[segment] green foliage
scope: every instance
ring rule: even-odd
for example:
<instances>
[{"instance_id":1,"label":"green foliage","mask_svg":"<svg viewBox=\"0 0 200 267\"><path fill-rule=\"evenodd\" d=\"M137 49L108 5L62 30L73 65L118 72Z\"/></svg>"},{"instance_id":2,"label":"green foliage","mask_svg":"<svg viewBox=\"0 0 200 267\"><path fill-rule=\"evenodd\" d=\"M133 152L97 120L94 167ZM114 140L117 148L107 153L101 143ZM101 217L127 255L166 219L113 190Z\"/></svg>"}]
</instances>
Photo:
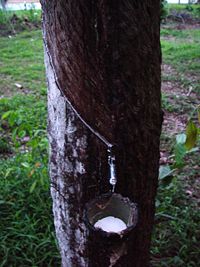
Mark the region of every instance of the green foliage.
<instances>
[{"instance_id":1,"label":"green foliage","mask_svg":"<svg viewBox=\"0 0 200 267\"><path fill-rule=\"evenodd\" d=\"M25 98L20 95L16 95L11 99L6 98L0 99L0 114L2 114L1 118L0 125L7 135L10 135L12 144L15 149L15 153L27 152L27 150L34 160L43 161L47 162L47 150L46 125L46 108L43 101L30 95ZM33 169L34 161L32 165L30 165L31 170ZM40 177L40 181L42 181L42 177ZM40 168L41 176L42 174L41 170Z\"/></svg>"},{"instance_id":2,"label":"green foliage","mask_svg":"<svg viewBox=\"0 0 200 267\"><path fill-rule=\"evenodd\" d=\"M0 165L0 221L0 231L1 235L0 250L0 267L15 266L60 266L60 259L58 251L56 248L55 237L51 209L51 202L48 189L47 162L44 158L37 162L37 157L34 159L32 153L28 153L18 154L13 158L6 160L1 160ZM35 181L39 181L40 185L31 193L30 192ZM44 183L42 187L41 178Z\"/></svg>"},{"instance_id":3,"label":"green foliage","mask_svg":"<svg viewBox=\"0 0 200 267\"><path fill-rule=\"evenodd\" d=\"M163 0L161 0L160 5L161 14L160 15L161 20L163 20L167 17L168 13L167 6L167 1Z\"/></svg>"},{"instance_id":4,"label":"green foliage","mask_svg":"<svg viewBox=\"0 0 200 267\"><path fill-rule=\"evenodd\" d=\"M46 111L45 102L38 97L17 95L10 99L6 98L0 100L0 105L1 123L2 131L11 136L12 145L15 149L15 156L6 160L0 160L0 198L0 229L1 235L0 250L1 266L60 266L59 254L56 247L54 231L51 210L51 202L49 194L49 182L47 170L48 161L47 154L46 123Z\"/></svg>"},{"instance_id":5,"label":"green foliage","mask_svg":"<svg viewBox=\"0 0 200 267\"><path fill-rule=\"evenodd\" d=\"M175 161L173 167L174 167L180 168L184 166L184 158L186 154L186 150L187 151L184 145L185 144L177 143L176 143L174 147L174 157Z\"/></svg>"},{"instance_id":6,"label":"green foliage","mask_svg":"<svg viewBox=\"0 0 200 267\"><path fill-rule=\"evenodd\" d=\"M171 183L173 178L173 174L175 170L176 169L170 169L172 168L168 165L161 165L159 169L159 176L160 184L163 186L167 186Z\"/></svg>"},{"instance_id":7,"label":"green foliage","mask_svg":"<svg viewBox=\"0 0 200 267\"><path fill-rule=\"evenodd\" d=\"M187 136L185 144L186 149L188 150L192 149L195 145L197 141L198 135L198 129L195 124L192 120L189 120L189 121L186 128L186 136Z\"/></svg>"},{"instance_id":8,"label":"green foliage","mask_svg":"<svg viewBox=\"0 0 200 267\"><path fill-rule=\"evenodd\" d=\"M158 267L163 266L197 266L200 264L199 253L199 243L198 236L200 232L198 227L198 223L200 219L200 215L198 211L197 203L188 198L184 190L185 178L181 178L180 174L182 173L183 169L186 165L185 158L189 153L195 153L200 150L195 146L198 142L200 135L200 130L196 125L192 119L194 114L194 111L192 115L189 119L186 128L186 132L176 135L176 139L173 148L173 153L171 156L174 162L170 165L164 165L160 166L159 175L159 180L160 184L156 204L157 209L156 218L157 225L154 232L155 236L153 239L152 253L156 256L157 261L153 259L153 266ZM195 111L198 111L198 107Z\"/></svg>"},{"instance_id":9,"label":"green foliage","mask_svg":"<svg viewBox=\"0 0 200 267\"><path fill-rule=\"evenodd\" d=\"M190 4L186 5L186 8L185 9L191 12L193 11L193 6Z\"/></svg>"},{"instance_id":10,"label":"green foliage","mask_svg":"<svg viewBox=\"0 0 200 267\"><path fill-rule=\"evenodd\" d=\"M161 144L164 143L164 151L168 150L166 164L160 167L159 176L159 184L158 193L156 201L156 212L155 225L152 248L152 266L157 267L165 266L170 267L178 266L195 267L200 265L199 254L199 238L200 234L199 227L200 215L198 209L198 201L195 196L198 192L199 162L199 136L200 132L198 122L200 123L200 115L197 97L200 89L198 80L199 74L199 50L200 38L199 31L195 29L188 30L186 29L182 30L176 29L176 24L172 24L173 28L165 25L161 31L163 60L164 64L169 64L170 68L163 77L165 84L169 83L168 91L163 94L162 97L163 108L175 116L188 114L188 122L185 130L179 133L174 136L173 131L171 136L167 134L163 135ZM192 88L193 96L186 95L189 88ZM178 86L179 90L173 92L173 86ZM180 13L185 6L179 4ZM173 93L178 93L173 95L169 92L170 87ZM176 5L168 5L169 10L170 9ZM192 13L194 14L196 7L194 6ZM190 191L195 192L194 196Z\"/></svg>"},{"instance_id":11,"label":"green foliage","mask_svg":"<svg viewBox=\"0 0 200 267\"><path fill-rule=\"evenodd\" d=\"M187 14L193 19L198 19L200 18L199 5L191 4L167 4L167 6L169 14L173 14L176 13L178 15L184 14L188 15Z\"/></svg>"},{"instance_id":12,"label":"green foliage","mask_svg":"<svg viewBox=\"0 0 200 267\"><path fill-rule=\"evenodd\" d=\"M10 21L9 20L8 12L4 10L0 9L0 24L6 24Z\"/></svg>"},{"instance_id":13,"label":"green foliage","mask_svg":"<svg viewBox=\"0 0 200 267\"><path fill-rule=\"evenodd\" d=\"M1 138L0 141L0 154L3 153L10 153L12 150L11 146L8 144L6 138Z\"/></svg>"},{"instance_id":14,"label":"green foliage","mask_svg":"<svg viewBox=\"0 0 200 267\"><path fill-rule=\"evenodd\" d=\"M175 266L195 267L200 265L199 250L199 241L198 236L200 236L199 224L200 218L200 214L198 210L197 205L188 198L183 189L183 185L184 181L179 182L178 179L174 179L167 187L159 187L156 204L157 208L156 219L156 225L154 232L152 250L153 257L152 260L152 265L155 267L173 267Z\"/></svg>"},{"instance_id":15,"label":"green foliage","mask_svg":"<svg viewBox=\"0 0 200 267\"><path fill-rule=\"evenodd\" d=\"M162 180L169 176L171 176L174 171L175 170L170 170L172 169L168 166L170 165L166 165L164 166L160 166L159 173L159 179Z\"/></svg>"},{"instance_id":16,"label":"green foliage","mask_svg":"<svg viewBox=\"0 0 200 267\"><path fill-rule=\"evenodd\" d=\"M15 34L24 30L29 30L29 31L33 29L40 28L41 22L41 12L40 10L36 10L33 8L29 10L19 11L0 10L0 33L2 36L6 36L17 35Z\"/></svg>"},{"instance_id":17,"label":"green foliage","mask_svg":"<svg viewBox=\"0 0 200 267\"><path fill-rule=\"evenodd\" d=\"M197 17L200 18L200 5L195 11Z\"/></svg>"},{"instance_id":18,"label":"green foliage","mask_svg":"<svg viewBox=\"0 0 200 267\"><path fill-rule=\"evenodd\" d=\"M184 157L189 154L200 150L195 146L200 138L200 128L198 128L194 122L190 119L189 120L186 127L186 133L183 133L176 135L176 139L175 143L173 147L173 153L171 156L172 160L173 158L173 163L171 166L167 165L163 166L161 164L159 172L159 178L162 184L168 185L172 180L174 171L183 168L185 165ZM198 108L194 110L198 111Z\"/></svg>"},{"instance_id":19,"label":"green foliage","mask_svg":"<svg viewBox=\"0 0 200 267\"><path fill-rule=\"evenodd\" d=\"M173 112L174 110L174 108L171 104L166 94L162 93L162 107L163 109L168 111L169 112Z\"/></svg>"},{"instance_id":20,"label":"green foliage","mask_svg":"<svg viewBox=\"0 0 200 267\"><path fill-rule=\"evenodd\" d=\"M4 37L0 37L1 59L1 64L0 73L2 80L0 87L1 94L8 94L9 97L0 99L0 150L1 154L0 161L0 229L1 236L0 249L0 267L15 266L60 266L60 257L57 246L54 231L51 201L49 192L48 159L47 151L48 149L46 133L46 96L45 81L43 61L43 52L41 34L40 30L32 32L24 32L12 38ZM15 87L14 83L18 83L23 85L22 90Z\"/></svg>"},{"instance_id":21,"label":"green foliage","mask_svg":"<svg viewBox=\"0 0 200 267\"><path fill-rule=\"evenodd\" d=\"M0 9L0 23L3 24L13 24L13 16L16 16L18 21L18 23L23 23L24 20L35 23L40 23L41 21L41 10L36 10L34 6L34 4L31 9L27 10L20 11L12 11Z\"/></svg>"}]
</instances>

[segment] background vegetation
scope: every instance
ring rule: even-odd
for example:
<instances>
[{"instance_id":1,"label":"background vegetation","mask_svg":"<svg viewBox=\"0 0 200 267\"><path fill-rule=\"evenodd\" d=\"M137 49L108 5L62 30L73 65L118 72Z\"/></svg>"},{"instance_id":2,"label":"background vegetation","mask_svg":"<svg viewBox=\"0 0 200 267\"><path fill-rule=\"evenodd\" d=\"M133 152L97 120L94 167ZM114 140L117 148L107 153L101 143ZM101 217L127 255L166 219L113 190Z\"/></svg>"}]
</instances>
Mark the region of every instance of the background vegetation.
<instances>
[{"instance_id":1,"label":"background vegetation","mask_svg":"<svg viewBox=\"0 0 200 267\"><path fill-rule=\"evenodd\" d=\"M0 11L0 48L1 52L0 73L1 82L0 87L0 216L0 267L6 266L60 266L60 259L55 238L49 190L49 183L47 167L48 163L48 147L46 133L46 89L43 56L42 37L41 32L38 28L40 24L40 11L33 10L14 13ZM163 22L161 32L161 41L163 54L162 95L163 107L165 115L161 140L161 163L159 187L156 203L157 208L154 233L152 243L152 266L159 267L166 266L171 267L176 266L195 267L200 265L200 255L199 251L200 235L199 223L200 219L199 206L200 185L198 147L199 143L198 138L199 134L198 111L200 87L198 78L200 73L199 50L200 45L199 16L199 5L193 5L164 5Z\"/></svg>"}]
</instances>

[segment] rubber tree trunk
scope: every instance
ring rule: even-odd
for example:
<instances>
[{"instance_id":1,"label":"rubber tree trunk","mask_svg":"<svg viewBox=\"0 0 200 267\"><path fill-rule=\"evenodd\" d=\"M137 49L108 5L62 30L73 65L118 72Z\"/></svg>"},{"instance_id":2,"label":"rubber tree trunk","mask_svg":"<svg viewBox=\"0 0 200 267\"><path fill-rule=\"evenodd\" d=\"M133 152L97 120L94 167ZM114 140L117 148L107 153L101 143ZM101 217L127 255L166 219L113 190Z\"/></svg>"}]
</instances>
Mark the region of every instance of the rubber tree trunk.
<instances>
[{"instance_id":1,"label":"rubber tree trunk","mask_svg":"<svg viewBox=\"0 0 200 267\"><path fill-rule=\"evenodd\" d=\"M138 1L126 0L118 1L98 0L94 1L72 0L42 0L43 18L43 29L46 71L48 86L48 127L50 150L50 157L49 161L55 228L62 259L62 266L67 267L105 267L110 266L145 267L149 265L151 234L154 220L155 198L157 186L159 162L159 141L161 129L162 117L160 102L160 65L161 59L159 35L160 13L160 0L148 0ZM116 192L137 203L139 208L139 218L137 226L126 241L113 243L103 239L94 238L85 224L83 218L84 208L86 203L97 196L110 190L108 179L107 153L105 144L85 126L79 118L80 116L94 129L115 146L118 180Z\"/></svg>"},{"instance_id":2,"label":"rubber tree trunk","mask_svg":"<svg viewBox=\"0 0 200 267\"><path fill-rule=\"evenodd\" d=\"M0 4L2 7L2 9L5 9L6 8L6 4L7 0L0 0Z\"/></svg>"}]
</instances>

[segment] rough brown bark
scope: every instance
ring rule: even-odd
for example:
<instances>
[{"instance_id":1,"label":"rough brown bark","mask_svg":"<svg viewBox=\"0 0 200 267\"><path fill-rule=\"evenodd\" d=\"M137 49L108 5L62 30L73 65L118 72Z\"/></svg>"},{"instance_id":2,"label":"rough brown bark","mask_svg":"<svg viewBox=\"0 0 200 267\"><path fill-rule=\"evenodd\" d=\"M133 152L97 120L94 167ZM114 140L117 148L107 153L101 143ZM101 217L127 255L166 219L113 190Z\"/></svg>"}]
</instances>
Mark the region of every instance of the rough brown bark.
<instances>
[{"instance_id":1,"label":"rough brown bark","mask_svg":"<svg viewBox=\"0 0 200 267\"><path fill-rule=\"evenodd\" d=\"M149 0L137 1L125 0L121 1L107 0L86 1L80 0L57 0L48 1L42 0L44 39L46 53L46 64L49 87L49 137L51 150L50 155L50 173L52 184L52 193L54 208L55 226L62 257L62 263L64 267L78 266L117 266L144 267L149 266L149 253L151 234L154 216L154 203L157 185L159 153L159 140L162 120L160 102L160 65L159 16L160 0ZM83 222L83 212L85 203L101 193L108 191L106 148L82 123L72 109L66 99L70 102L87 123L93 127L112 143L116 144L116 149L118 181L116 191L138 203L139 207L139 222L131 236L123 242L114 244L102 239L96 240L89 233Z\"/></svg>"}]
</instances>

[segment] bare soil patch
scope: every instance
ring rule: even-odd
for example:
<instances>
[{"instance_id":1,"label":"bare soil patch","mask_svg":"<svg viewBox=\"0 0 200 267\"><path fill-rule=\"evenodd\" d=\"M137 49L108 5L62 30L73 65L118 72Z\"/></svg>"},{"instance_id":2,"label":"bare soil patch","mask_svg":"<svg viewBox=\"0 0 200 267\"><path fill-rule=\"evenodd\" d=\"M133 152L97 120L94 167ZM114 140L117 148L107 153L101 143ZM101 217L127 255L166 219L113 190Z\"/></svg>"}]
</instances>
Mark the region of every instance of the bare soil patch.
<instances>
[{"instance_id":1,"label":"bare soil patch","mask_svg":"<svg viewBox=\"0 0 200 267\"><path fill-rule=\"evenodd\" d=\"M163 132L169 136L171 137L179 133L184 131L186 126L187 120L187 116L185 115L180 115L176 113L170 113L166 111L165 111L164 115L163 128Z\"/></svg>"}]
</instances>

